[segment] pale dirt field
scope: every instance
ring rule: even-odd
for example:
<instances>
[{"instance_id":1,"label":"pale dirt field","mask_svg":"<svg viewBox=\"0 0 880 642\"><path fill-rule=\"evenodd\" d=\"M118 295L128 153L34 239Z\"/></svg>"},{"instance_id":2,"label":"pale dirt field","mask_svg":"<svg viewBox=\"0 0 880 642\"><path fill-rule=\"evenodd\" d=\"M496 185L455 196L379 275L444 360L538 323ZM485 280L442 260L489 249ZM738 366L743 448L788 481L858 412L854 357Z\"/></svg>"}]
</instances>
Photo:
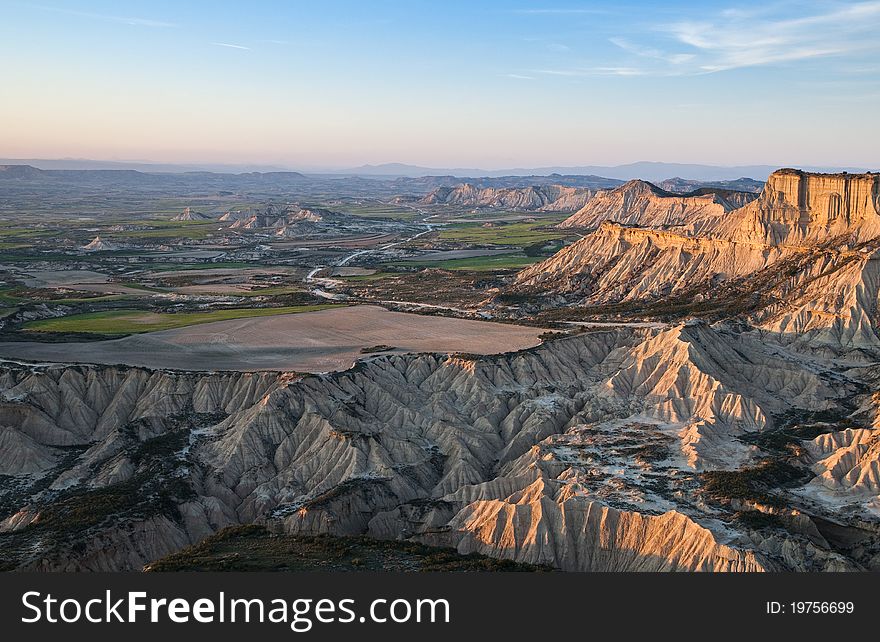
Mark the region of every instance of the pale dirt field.
<instances>
[{"instance_id":1,"label":"pale dirt field","mask_svg":"<svg viewBox=\"0 0 880 642\"><path fill-rule=\"evenodd\" d=\"M89 270L43 270L23 271L13 268L16 272L20 272L24 277L25 284L29 287L68 287L78 285L93 285L108 282L109 276L105 274Z\"/></svg>"},{"instance_id":2,"label":"pale dirt field","mask_svg":"<svg viewBox=\"0 0 880 642\"><path fill-rule=\"evenodd\" d=\"M315 247L335 247L354 248L369 247L389 242L399 237L397 234L377 234L366 236L354 236L295 240L275 241L268 243L271 247L284 248Z\"/></svg>"},{"instance_id":3,"label":"pale dirt field","mask_svg":"<svg viewBox=\"0 0 880 642\"><path fill-rule=\"evenodd\" d=\"M133 288L120 284L108 282L109 276L105 274L89 270L35 270L25 272L12 267L12 270L21 276L25 285L29 287L42 288L64 288L84 292L90 292L102 294L131 294L141 296L148 294L144 290Z\"/></svg>"},{"instance_id":4,"label":"pale dirt field","mask_svg":"<svg viewBox=\"0 0 880 642\"><path fill-rule=\"evenodd\" d=\"M180 294L201 295L237 295L250 293L256 288L252 285L248 284L230 284L219 283L215 284L210 284L183 286L172 288L168 288L169 291Z\"/></svg>"},{"instance_id":5,"label":"pale dirt field","mask_svg":"<svg viewBox=\"0 0 880 642\"><path fill-rule=\"evenodd\" d=\"M397 352L461 352L487 354L514 351L539 345L542 329L514 325L392 312L376 306L354 306L316 312L224 321L138 335L108 341L59 343L21 342L0 343L0 357L41 362L118 364L156 368L195 370L287 370L318 373L348 369L356 360L373 356L360 354L361 348L382 345L394 346Z\"/></svg>"},{"instance_id":6,"label":"pale dirt field","mask_svg":"<svg viewBox=\"0 0 880 642\"><path fill-rule=\"evenodd\" d=\"M245 277L259 275L295 275L307 271L303 268L282 266L267 266L263 267L243 268L210 268L186 270L149 271L147 274L152 277L185 277L198 278L235 276Z\"/></svg>"}]
</instances>

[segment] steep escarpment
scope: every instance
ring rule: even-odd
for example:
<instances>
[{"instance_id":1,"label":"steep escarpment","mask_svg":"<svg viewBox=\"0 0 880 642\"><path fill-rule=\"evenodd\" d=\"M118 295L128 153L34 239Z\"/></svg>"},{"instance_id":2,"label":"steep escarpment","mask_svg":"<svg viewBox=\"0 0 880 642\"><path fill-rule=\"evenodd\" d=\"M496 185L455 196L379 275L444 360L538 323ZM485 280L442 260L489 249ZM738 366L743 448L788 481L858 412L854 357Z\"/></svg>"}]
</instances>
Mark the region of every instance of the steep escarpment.
<instances>
[{"instance_id":1,"label":"steep escarpment","mask_svg":"<svg viewBox=\"0 0 880 642\"><path fill-rule=\"evenodd\" d=\"M639 301L688 301L719 316L741 316L787 343L827 345L835 349L874 349L879 346L877 304L880 294L875 257L880 245L880 175L822 175L782 169L770 176L759 198L740 208L695 224L694 218L678 218L688 224L670 229L663 218L649 220L647 228L604 222L597 230L548 259L518 273L513 291L560 295L568 301L585 305L603 305ZM613 212L629 212L620 201ZM598 196L585 209L601 201Z\"/></svg>"},{"instance_id":2,"label":"steep escarpment","mask_svg":"<svg viewBox=\"0 0 880 642\"><path fill-rule=\"evenodd\" d=\"M646 181L634 180L614 189L600 191L582 208L560 224L559 227L597 229L605 220L635 226L675 229L688 234L697 233L716 223L728 212L753 199L753 194L707 188L698 192L683 195L667 192Z\"/></svg>"},{"instance_id":3,"label":"steep escarpment","mask_svg":"<svg viewBox=\"0 0 880 642\"><path fill-rule=\"evenodd\" d=\"M593 191L589 189L557 185L543 185L519 188L481 188L468 183L452 187L438 187L420 201L423 205L435 205L439 204L496 209L506 209L528 211L572 212L584 206L593 197Z\"/></svg>"},{"instance_id":4,"label":"steep escarpment","mask_svg":"<svg viewBox=\"0 0 880 642\"><path fill-rule=\"evenodd\" d=\"M2 434L10 452L3 463L12 482L3 486L0 546L14 568L133 569L231 524L263 521L286 533L368 534L374 537L410 539L573 570L750 570L848 565L834 550L808 555L798 534L753 534L732 522L731 509L701 500L701 471L749 466L761 453L747 438L775 428L775 416L794 408L810 413L833 407L859 390L853 382L829 369L807 368L777 356L760 341L700 323L664 329L613 328L558 340L529 351L481 359L440 355L395 355L370 358L348 372L300 378L279 374L197 374L97 367L35 369L7 364L3 372ZM755 542L770 537L785 539L787 554L759 551Z\"/></svg>"},{"instance_id":5,"label":"steep escarpment","mask_svg":"<svg viewBox=\"0 0 880 642\"><path fill-rule=\"evenodd\" d=\"M863 242L880 236L880 174L814 174L792 169L784 169L771 173L759 198L731 216L711 232L712 236L734 240L772 245L816 244L839 238L841 242Z\"/></svg>"},{"instance_id":6,"label":"steep escarpment","mask_svg":"<svg viewBox=\"0 0 880 642\"><path fill-rule=\"evenodd\" d=\"M546 260L524 269L516 277L517 287L537 292L560 292L589 303L610 303L681 294L701 287L708 288L716 280L742 277L763 269L783 256L783 250L745 243L680 235L672 232L625 226L605 221L596 231L562 250Z\"/></svg>"}]
</instances>

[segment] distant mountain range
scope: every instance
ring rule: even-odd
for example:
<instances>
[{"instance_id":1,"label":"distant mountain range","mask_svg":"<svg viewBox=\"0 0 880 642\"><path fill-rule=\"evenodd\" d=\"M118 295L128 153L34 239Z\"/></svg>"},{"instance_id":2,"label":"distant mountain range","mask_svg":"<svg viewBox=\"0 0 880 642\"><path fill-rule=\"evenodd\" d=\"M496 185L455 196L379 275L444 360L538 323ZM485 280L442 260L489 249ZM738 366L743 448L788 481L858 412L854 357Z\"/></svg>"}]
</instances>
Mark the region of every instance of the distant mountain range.
<instances>
[{"instance_id":1,"label":"distant mountain range","mask_svg":"<svg viewBox=\"0 0 880 642\"><path fill-rule=\"evenodd\" d=\"M560 175L575 176L589 175L624 181L636 179L658 182L674 177L691 181L730 181L746 177L763 182L779 165L754 165L724 166L655 162L644 161L614 166L594 166L515 168L490 170L478 168L435 168L397 163L390 163L342 169L295 168L270 165L210 164L181 164L73 159L0 159L0 165L27 165L46 170L74 170L121 169L152 173L173 173L206 172L234 174L260 172L264 173L297 171L307 174L326 177L353 176L379 178L443 176L495 178L499 177ZM821 166L796 166L806 171L827 173L843 171L857 173L871 170L865 167Z\"/></svg>"},{"instance_id":2,"label":"distant mountain range","mask_svg":"<svg viewBox=\"0 0 880 642\"><path fill-rule=\"evenodd\" d=\"M435 175L472 176L490 177L528 175L591 175L623 180L639 179L656 182L675 177L680 179L700 181L729 181L745 177L763 181L781 165L758 165L722 166L641 161L617 166L593 166L518 168L509 168L497 170L488 170L476 168L432 168L393 163L377 165L368 165L326 173L362 176L404 176L413 177ZM871 170L865 167L815 166L797 166L805 171L826 173L843 172L858 173Z\"/></svg>"},{"instance_id":3,"label":"distant mountain range","mask_svg":"<svg viewBox=\"0 0 880 642\"><path fill-rule=\"evenodd\" d=\"M197 172L230 173L235 174L257 172L289 172L289 168L273 165L239 164L189 164L155 163L147 161L112 161L85 159L22 159L0 158L0 165L27 165L44 170L130 170L148 173L180 173Z\"/></svg>"}]
</instances>

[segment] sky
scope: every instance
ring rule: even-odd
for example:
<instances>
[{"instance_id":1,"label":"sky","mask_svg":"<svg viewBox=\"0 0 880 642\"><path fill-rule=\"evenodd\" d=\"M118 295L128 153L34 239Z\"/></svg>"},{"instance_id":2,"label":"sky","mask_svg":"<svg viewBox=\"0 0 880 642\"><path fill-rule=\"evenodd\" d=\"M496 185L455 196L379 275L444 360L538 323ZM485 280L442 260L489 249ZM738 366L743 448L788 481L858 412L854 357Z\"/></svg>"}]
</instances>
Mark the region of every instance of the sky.
<instances>
[{"instance_id":1,"label":"sky","mask_svg":"<svg viewBox=\"0 0 880 642\"><path fill-rule=\"evenodd\" d=\"M643 2L431 1L122 1L0 0L0 157L269 164L308 169L400 162L432 167L518 167L611 165L644 160L718 164L880 166L880 1Z\"/></svg>"}]
</instances>

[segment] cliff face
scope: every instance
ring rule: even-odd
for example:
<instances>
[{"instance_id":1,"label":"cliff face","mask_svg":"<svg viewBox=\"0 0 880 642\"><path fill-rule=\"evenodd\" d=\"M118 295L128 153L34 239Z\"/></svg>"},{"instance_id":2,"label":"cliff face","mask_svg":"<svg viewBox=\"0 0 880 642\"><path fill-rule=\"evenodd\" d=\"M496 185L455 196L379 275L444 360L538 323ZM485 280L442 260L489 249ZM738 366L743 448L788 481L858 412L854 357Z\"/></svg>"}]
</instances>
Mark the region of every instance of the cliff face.
<instances>
[{"instance_id":1,"label":"cliff face","mask_svg":"<svg viewBox=\"0 0 880 642\"><path fill-rule=\"evenodd\" d=\"M880 236L880 174L813 174L784 168L770 175L760 197L719 226L713 235L721 237L773 245L788 244L822 243L840 236L855 242L865 241Z\"/></svg>"},{"instance_id":2,"label":"cliff face","mask_svg":"<svg viewBox=\"0 0 880 642\"><path fill-rule=\"evenodd\" d=\"M532 211L550 211L567 212L577 210L590 200L593 194L590 189L555 185L537 186L521 188L479 188L471 184L465 184L454 187L441 187L434 190L419 202L426 205L444 204L471 207L478 207Z\"/></svg>"},{"instance_id":3,"label":"cliff face","mask_svg":"<svg viewBox=\"0 0 880 642\"><path fill-rule=\"evenodd\" d=\"M568 219L584 221L618 217L646 227L634 228L604 221L597 230L544 261L519 272L513 289L539 294L556 293L574 301L592 305L652 299L656 301L677 297L727 308L786 343L845 349L880 350L878 254L880 239L880 174L810 174L794 170L779 170L770 176L759 198L738 209L718 214L719 210L690 208L687 214L679 215L684 202L672 201L643 185L600 193L583 210Z\"/></svg>"},{"instance_id":4,"label":"cliff face","mask_svg":"<svg viewBox=\"0 0 880 642\"><path fill-rule=\"evenodd\" d=\"M674 232L643 228L636 228L605 222L594 232L558 252L547 260L525 268L517 275L516 285L537 292L554 291L576 296L592 304L618 302L677 295L701 287L708 287L719 274L728 279L741 277L762 269L779 258L782 252L746 243L681 235Z\"/></svg>"},{"instance_id":5,"label":"cliff face","mask_svg":"<svg viewBox=\"0 0 880 642\"><path fill-rule=\"evenodd\" d=\"M561 223L558 227L597 228L604 220L635 226L676 229L684 233L696 233L716 223L727 213L743 203L753 199L754 195L746 193L728 193L725 198L724 190L704 190L699 193L684 195L672 194L644 181L634 180L612 190L599 191L583 208Z\"/></svg>"}]
</instances>

